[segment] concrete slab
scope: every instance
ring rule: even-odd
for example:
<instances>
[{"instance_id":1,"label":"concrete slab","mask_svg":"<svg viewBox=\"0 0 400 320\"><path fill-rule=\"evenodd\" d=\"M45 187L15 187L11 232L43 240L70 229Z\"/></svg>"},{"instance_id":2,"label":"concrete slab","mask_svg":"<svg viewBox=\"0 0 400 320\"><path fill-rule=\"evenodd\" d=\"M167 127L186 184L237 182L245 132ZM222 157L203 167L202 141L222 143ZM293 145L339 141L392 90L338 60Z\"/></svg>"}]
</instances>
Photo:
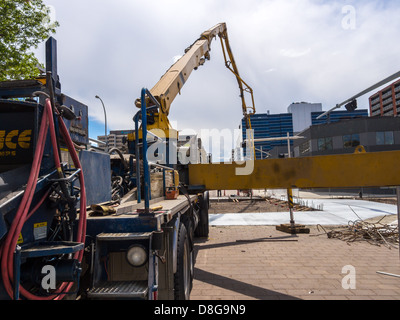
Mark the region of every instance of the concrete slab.
<instances>
[{"instance_id":1,"label":"concrete slab","mask_svg":"<svg viewBox=\"0 0 400 320\"><path fill-rule=\"evenodd\" d=\"M361 200L341 199L307 199L317 206L322 206L324 211L300 212L294 212L295 223L309 225L347 225L349 221L363 220L383 216L393 216L393 221L397 221L397 206L393 205ZM210 214L210 226L241 226L246 225L250 226L265 225L276 225L288 223L290 220L290 216L289 212L271 212L267 213L250 213L214 214Z\"/></svg>"}]
</instances>

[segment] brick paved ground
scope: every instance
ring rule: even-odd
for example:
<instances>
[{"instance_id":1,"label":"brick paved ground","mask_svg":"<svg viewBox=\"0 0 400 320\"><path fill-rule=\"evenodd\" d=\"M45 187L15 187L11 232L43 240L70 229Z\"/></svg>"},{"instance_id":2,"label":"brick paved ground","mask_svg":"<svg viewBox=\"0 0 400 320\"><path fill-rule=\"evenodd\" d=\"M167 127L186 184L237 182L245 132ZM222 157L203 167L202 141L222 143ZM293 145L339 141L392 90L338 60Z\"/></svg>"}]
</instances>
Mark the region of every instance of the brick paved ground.
<instances>
[{"instance_id":1,"label":"brick paved ground","mask_svg":"<svg viewBox=\"0 0 400 320\"><path fill-rule=\"evenodd\" d=\"M210 235L208 240L196 240L196 253L195 278L191 296L191 300L276 300L280 299L327 300L358 300L362 299L375 300L400 300L400 278L378 274L377 271L395 274L400 274L399 250L375 246L366 242L357 242L349 245L339 239L328 239L326 235L314 236L320 234L315 227L311 227L311 233L293 236L277 231L271 226L233 226L231 227L210 227ZM352 265L356 272L356 289L342 289L342 281L346 274L342 274L343 266Z\"/></svg>"}]
</instances>

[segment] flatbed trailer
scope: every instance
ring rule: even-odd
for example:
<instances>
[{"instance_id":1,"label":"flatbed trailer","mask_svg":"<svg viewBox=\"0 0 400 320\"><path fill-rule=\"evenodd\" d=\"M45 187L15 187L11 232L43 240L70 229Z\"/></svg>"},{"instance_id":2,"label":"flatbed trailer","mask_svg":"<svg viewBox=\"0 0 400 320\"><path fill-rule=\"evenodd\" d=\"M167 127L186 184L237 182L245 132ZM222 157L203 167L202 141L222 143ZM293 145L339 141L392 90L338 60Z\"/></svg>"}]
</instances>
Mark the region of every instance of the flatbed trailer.
<instances>
[{"instance_id":1,"label":"flatbed trailer","mask_svg":"<svg viewBox=\"0 0 400 320\"><path fill-rule=\"evenodd\" d=\"M99 151L90 148L88 132L88 107L62 93L56 66L56 41L52 38L45 44L49 55L46 76L41 79L0 82L0 145L3 149L0 158L0 260L2 268L0 286L0 299L58 300L79 298L86 299L142 299L146 300L189 299L193 280L194 262L193 244L195 236L204 237L208 236L208 193L204 190L190 190L180 182L179 169L172 166L152 163L147 160L147 139L137 139L129 144L129 152L124 155L118 150ZM139 120L145 125L146 103L135 117L135 130L139 131ZM115 199L113 178L121 182ZM121 155L113 158L114 151ZM142 128L143 136L146 137L146 130Z\"/></svg>"}]
</instances>

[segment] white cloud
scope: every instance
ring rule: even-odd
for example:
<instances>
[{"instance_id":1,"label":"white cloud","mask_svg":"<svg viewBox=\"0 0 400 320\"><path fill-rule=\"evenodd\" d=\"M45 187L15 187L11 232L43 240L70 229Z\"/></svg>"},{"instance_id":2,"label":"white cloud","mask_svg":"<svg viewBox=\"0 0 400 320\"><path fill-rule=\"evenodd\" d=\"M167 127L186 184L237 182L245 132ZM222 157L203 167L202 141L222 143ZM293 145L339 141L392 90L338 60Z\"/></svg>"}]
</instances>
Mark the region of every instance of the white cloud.
<instances>
[{"instance_id":1,"label":"white cloud","mask_svg":"<svg viewBox=\"0 0 400 320\"><path fill-rule=\"evenodd\" d=\"M360 0L347 1L297 0L249 0L245 2L237 0L174 0L122 1L87 0L83 1L44 0L46 4L53 6L60 25L55 36L58 41L58 68L64 92L69 95L89 105L90 115L100 121L104 118L101 106L94 96L102 96L107 108L110 129L126 129L133 128L132 118L138 110L134 105L134 100L139 97L142 87L152 88L177 57L184 54L184 49L193 43L202 32L220 22L226 22L231 45L241 76L254 90L257 112L283 113L293 101L321 102L326 110L400 69L398 36L400 11L396 1ZM192 128L198 131L202 129L237 129L241 121L242 115L238 86L234 77L225 67L219 41L212 42L211 60L192 74L171 108L170 119L177 122L180 129ZM354 30L344 30L342 8L349 4L354 6L357 18ZM359 107L367 107L366 102Z\"/></svg>"},{"instance_id":2,"label":"white cloud","mask_svg":"<svg viewBox=\"0 0 400 320\"><path fill-rule=\"evenodd\" d=\"M304 56L310 53L311 52L311 48L310 48L303 50L297 50L292 48L290 49L283 49L279 52L284 56L290 58L296 58Z\"/></svg>"}]
</instances>

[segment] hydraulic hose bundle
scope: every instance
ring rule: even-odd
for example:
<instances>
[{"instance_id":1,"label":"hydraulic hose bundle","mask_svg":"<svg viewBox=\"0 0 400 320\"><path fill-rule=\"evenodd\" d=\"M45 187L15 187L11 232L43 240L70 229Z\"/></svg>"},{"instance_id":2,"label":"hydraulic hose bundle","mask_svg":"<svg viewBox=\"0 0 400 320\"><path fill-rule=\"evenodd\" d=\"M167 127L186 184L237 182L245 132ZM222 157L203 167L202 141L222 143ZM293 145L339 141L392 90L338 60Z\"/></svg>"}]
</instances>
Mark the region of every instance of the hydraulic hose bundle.
<instances>
[{"instance_id":1,"label":"hydraulic hose bundle","mask_svg":"<svg viewBox=\"0 0 400 320\"><path fill-rule=\"evenodd\" d=\"M1 273L5 289L10 297L13 298L13 286L17 285L14 281L14 254L17 244L19 236L25 223L45 201L50 192L48 191L35 207L30 210L41 166L47 135L50 131L51 142L53 150L55 163L60 179L64 175L62 170L55 129L53 109L50 99L46 99L35 152L31 170L27 185L22 199L8 233L1 248ZM61 117L59 117L59 123L60 131L65 141L74 164L75 168L80 169L79 173L80 189L80 212L76 238L76 242L84 243L86 235L86 194L84 184L84 178L81 165L72 140L65 124ZM26 299L35 300L61 300L71 289L74 283L69 283L63 282L52 296L38 296L31 293L20 285L20 292ZM81 262L83 255L83 249L74 254L73 258ZM57 110L54 111L58 114Z\"/></svg>"}]
</instances>

